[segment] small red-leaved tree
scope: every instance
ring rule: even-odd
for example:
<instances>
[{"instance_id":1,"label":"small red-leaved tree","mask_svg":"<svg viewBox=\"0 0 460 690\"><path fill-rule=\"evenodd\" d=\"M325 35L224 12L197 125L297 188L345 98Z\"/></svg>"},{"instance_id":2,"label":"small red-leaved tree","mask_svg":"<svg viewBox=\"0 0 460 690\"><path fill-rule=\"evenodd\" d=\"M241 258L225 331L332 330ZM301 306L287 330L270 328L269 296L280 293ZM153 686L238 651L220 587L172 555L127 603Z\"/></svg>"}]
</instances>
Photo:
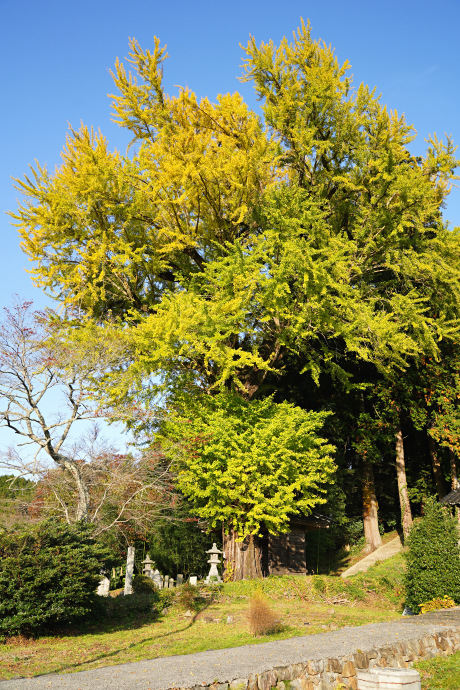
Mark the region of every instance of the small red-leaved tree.
<instances>
[{"instance_id":1,"label":"small red-leaved tree","mask_svg":"<svg viewBox=\"0 0 460 690\"><path fill-rule=\"evenodd\" d=\"M132 454L117 454L107 451L99 453L96 457L86 456L85 460L78 460L79 469L90 498L86 521L93 524L95 537L106 532L115 533L122 543L131 543L137 538L145 539L151 531L156 521L172 513L178 501L178 493L174 491L170 469L162 454L152 451L147 451L136 456ZM76 499L74 485L71 475L53 467L44 470L39 479L33 500L29 506L29 513L36 516L53 515L71 523L71 515L75 513L75 503Z\"/></svg>"}]
</instances>

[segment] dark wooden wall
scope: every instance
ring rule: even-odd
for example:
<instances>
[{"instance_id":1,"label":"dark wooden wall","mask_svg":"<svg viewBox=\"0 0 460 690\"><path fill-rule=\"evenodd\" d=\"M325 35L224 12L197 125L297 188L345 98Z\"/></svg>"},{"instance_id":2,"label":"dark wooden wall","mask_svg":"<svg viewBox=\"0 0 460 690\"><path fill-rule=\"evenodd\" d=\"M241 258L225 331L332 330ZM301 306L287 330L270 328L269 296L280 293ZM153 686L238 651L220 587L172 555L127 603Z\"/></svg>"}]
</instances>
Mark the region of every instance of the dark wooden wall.
<instances>
[{"instance_id":1,"label":"dark wooden wall","mask_svg":"<svg viewBox=\"0 0 460 690\"><path fill-rule=\"evenodd\" d=\"M269 535L268 540L268 569L270 574L282 575L283 574L306 574L305 529L295 529L288 533L277 535Z\"/></svg>"}]
</instances>

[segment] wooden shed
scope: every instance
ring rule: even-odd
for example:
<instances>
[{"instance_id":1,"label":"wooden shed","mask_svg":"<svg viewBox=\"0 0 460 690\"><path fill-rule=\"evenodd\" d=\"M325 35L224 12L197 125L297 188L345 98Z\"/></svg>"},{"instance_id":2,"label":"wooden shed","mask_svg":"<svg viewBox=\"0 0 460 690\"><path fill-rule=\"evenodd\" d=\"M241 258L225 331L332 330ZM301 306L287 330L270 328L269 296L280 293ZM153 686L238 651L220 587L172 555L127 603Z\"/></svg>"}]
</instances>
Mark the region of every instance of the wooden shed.
<instances>
[{"instance_id":1,"label":"wooden shed","mask_svg":"<svg viewBox=\"0 0 460 690\"><path fill-rule=\"evenodd\" d=\"M332 521L331 518L314 513L309 516L297 515L292 517L290 521L290 532L278 535L265 534L262 539L262 566L264 575L306 574L307 570L306 563L306 542L308 533L321 529L328 529Z\"/></svg>"}]
</instances>

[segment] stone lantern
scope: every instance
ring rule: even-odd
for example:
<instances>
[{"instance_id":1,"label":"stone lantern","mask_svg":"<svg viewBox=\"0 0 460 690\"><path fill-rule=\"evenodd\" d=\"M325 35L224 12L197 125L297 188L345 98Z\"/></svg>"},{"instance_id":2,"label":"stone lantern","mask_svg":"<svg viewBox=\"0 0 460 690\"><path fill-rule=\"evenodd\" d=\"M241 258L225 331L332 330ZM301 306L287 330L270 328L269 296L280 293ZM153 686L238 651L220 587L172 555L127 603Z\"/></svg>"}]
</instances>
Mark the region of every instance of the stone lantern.
<instances>
[{"instance_id":1,"label":"stone lantern","mask_svg":"<svg viewBox=\"0 0 460 690\"><path fill-rule=\"evenodd\" d=\"M218 583L222 582L217 566L221 562L219 559L219 555L223 553L217 547L215 542L211 549L206 552L210 555L208 562L210 565L210 570L208 575L205 581L208 584L214 582Z\"/></svg>"},{"instance_id":2,"label":"stone lantern","mask_svg":"<svg viewBox=\"0 0 460 690\"><path fill-rule=\"evenodd\" d=\"M148 553L144 561L142 561L143 568L143 572L145 576L152 578L153 574L152 567L154 565L154 561L151 560L149 555Z\"/></svg>"}]
</instances>

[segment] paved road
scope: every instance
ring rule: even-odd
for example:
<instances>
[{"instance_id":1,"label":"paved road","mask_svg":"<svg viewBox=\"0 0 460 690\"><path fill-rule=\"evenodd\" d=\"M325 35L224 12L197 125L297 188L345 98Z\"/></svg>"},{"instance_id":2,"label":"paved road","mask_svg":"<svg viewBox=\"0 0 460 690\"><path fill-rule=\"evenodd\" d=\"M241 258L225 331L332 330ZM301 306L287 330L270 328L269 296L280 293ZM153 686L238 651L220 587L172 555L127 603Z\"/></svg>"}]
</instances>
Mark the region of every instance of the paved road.
<instances>
[{"instance_id":1,"label":"paved road","mask_svg":"<svg viewBox=\"0 0 460 690\"><path fill-rule=\"evenodd\" d=\"M451 628L460 627L460 608L413 617L402 617L395 621L367 625L355 628L344 628L332 632L222 650L148 660L70 674L46 675L30 679L11 680L0 683L0 690L38 690L45 688L71 690L164 690L175 687L188 687L216 682L230 682L239 678L246 679L252 674L296 663L348 655L358 650L369 651L374 648L386 646L396 641L406 641Z\"/></svg>"},{"instance_id":2,"label":"paved road","mask_svg":"<svg viewBox=\"0 0 460 690\"><path fill-rule=\"evenodd\" d=\"M378 561L383 561L393 556L402 549L402 544L400 538L398 536L380 547L370 554L362 559L342 573L340 577L345 578L356 574L359 572L364 572Z\"/></svg>"}]
</instances>

